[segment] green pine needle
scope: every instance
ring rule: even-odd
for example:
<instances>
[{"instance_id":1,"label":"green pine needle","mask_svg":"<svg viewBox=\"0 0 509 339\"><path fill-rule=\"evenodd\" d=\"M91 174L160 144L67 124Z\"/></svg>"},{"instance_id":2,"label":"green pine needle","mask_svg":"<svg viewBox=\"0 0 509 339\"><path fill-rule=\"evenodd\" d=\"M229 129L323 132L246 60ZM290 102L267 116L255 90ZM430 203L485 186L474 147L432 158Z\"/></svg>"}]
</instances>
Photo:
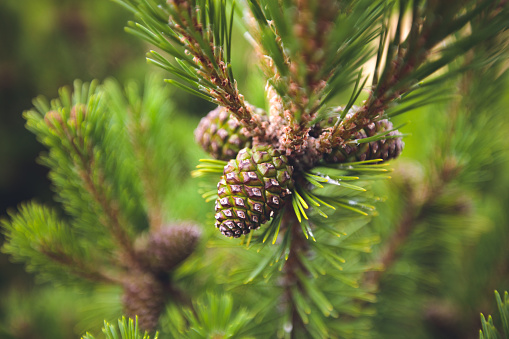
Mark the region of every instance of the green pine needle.
<instances>
[{"instance_id":1,"label":"green pine needle","mask_svg":"<svg viewBox=\"0 0 509 339\"><path fill-rule=\"evenodd\" d=\"M118 322L117 326L116 326L105 321L104 323L103 332L105 336L104 339L158 339L158 335L157 331L154 336L150 336L147 332L142 333L138 325L138 319L136 316L136 320L129 318L128 320L123 316ZM96 339L92 334L88 333L81 339Z\"/></svg>"},{"instance_id":2,"label":"green pine needle","mask_svg":"<svg viewBox=\"0 0 509 339\"><path fill-rule=\"evenodd\" d=\"M498 291L494 291L497 304L502 330L505 338L509 338L509 295L508 291L504 292L504 296L503 301ZM481 339L500 339L501 337L499 331L496 326L491 315L489 315L487 321L485 317L481 312L481 324L482 328L479 333Z\"/></svg>"},{"instance_id":3,"label":"green pine needle","mask_svg":"<svg viewBox=\"0 0 509 339\"><path fill-rule=\"evenodd\" d=\"M223 174L224 168L227 164L227 162L221 160L211 159L200 159L201 164L196 166L197 169L191 172L191 176L195 178L202 177L209 175L219 175L219 176Z\"/></svg>"}]
</instances>

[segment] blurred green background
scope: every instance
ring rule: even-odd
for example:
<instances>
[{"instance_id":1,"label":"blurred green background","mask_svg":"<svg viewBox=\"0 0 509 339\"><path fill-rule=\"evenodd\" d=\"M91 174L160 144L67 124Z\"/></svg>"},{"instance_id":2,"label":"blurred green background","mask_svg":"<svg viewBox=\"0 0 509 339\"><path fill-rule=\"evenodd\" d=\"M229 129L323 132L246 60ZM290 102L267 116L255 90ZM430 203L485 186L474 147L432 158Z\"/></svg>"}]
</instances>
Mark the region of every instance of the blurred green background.
<instances>
[{"instance_id":1,"label":"blurred green background","mask_svg":"<svg viewBox=\"0 0 509 339\"><path fill-rule=\"evenodd\" d=\"M109 76L115 77L122 81L128 78L142 79L147 68L143 60L144 47L139 41L123 32L123 26L130 15L109 1L88 1L84 2L49 0L38 1L32 0L7 0L0 3L0 103L1 110L0 141L0 212L3 214L8 206L14 206L20 201L36 196L49 200L45 171L42 166L36 166L34 161L40 149L33 136L24 129L24 121L21 115L23 111L31 108L31 100L39 94L52 98L56 97L58 88L65 85L71 85L73 80L77 78L87 81L97 78L101 80Z\"/></svg>"},{"instance_id":2,"label":"blurred green background","mask_svg":"<svg viewBox=\"0 0 509 339\"><path fill-rule=\"evenodd\" d=\"M114 77L122 83L131 78L142 82L147 73L158 71L145 63L144 56L149 47L136 38L125 33L123 28L128 20L132 20L131 14L109 0L0 0L0 218L4 217L9 209L15 209L21 202L35 199L45 204L54 205L46 169L36 163L36 158L43 149L24 127L23 111L32 108L31 100L38 95L55 98L59 87L72 85L74 78L86 81ZM452 258L459 261L450 266L452 260L441 263L437 274L444 282L430 289L426 298L406 299L412 293L426 293L427 286L414 281L408 283L400 279L405 271L404 266L396 269L396 274L387 278L386 285L380 295L379 317L375 321L379 333L391 333L383 327L398 328L397 318L385 319L382 315L401 311L401 323L408 325L403 332L430 338L459 338L458 333L476 333L478 315L481 310L489 313L494 310L493 289L508 289L509 255L506 244L509 239L509 189L509 166L506 159L491 167L489 177L481 184L472 185L472 200L476 200L476 211L491 219L490 227L472 237L476 240L463 245L462 252ZM36 283L33 275L27 274L22 266L10 263L8 257L0 252L0 338L36 339L41 338L77 338L90 323L83 323L82 309L94 304L98 309L110 309L111 314L120 313L118 300L111 300L112 291L93 292L94 302L90 302L91 291L78 291L68 288ZM446 105L428 108L398 118L396 123L413 121L401 131L412 135L405 139L406 146L402 160L414 159L423 172L430 172L438 154L436 141L447 121ZM264 83L253 65L252 54L241 35L234 37L234 51L233 69L239 81L239 88L249 102L264 108ZM172 99L180 113L192 123L184 124L190 133L200 118L213 108L210 104L175 89ZM375 223L383 224L376 227L387 235L393 229L398 207L390 205ZM431 307L429 319L422 319L421 309L413 315L405 311L426 300L428 307L435 299L439 307ZM411 247L403 261L412 264L425 259L426 251L412 253ZM462 308L461 312L448 309L445 301ZM447 236L454 237L464 231L453 231ZM390 203L390 189L383 194ZM505 102L509 103L509 91L505 91ZM450 319L458 313L465 319ZM448 333L450 327L463 330ZM97 314L97 320L109 314ZM506 114L504 124L509 120Z\"/></svg>"}]
</instances>

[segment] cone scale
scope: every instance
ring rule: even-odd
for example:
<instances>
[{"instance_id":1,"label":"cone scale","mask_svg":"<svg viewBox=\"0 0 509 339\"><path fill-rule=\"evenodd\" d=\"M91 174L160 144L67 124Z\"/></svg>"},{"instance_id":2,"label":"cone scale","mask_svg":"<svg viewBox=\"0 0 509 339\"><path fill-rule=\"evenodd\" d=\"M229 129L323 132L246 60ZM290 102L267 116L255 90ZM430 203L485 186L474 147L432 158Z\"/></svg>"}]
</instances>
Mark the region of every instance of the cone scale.
<instances>
[{"instance_id":1,"label":"cone scale","mask_svg":"<svg viewBox=\"0 0 509 339\"><path fill-rule=\"evenodd\" d=\"M279 211L290 194L293 187L292 175L293 167L288 164L288 158L269 146L261 146L252 149L244 148L238 153L236 159L232 159L225 167L223 174L218 184L218 197L215 208L216 227L227 237L238 237L260 227Z\"/></svg>"},{"instance_id":2,"label":"cone scale","mask_svg":"<svg viewBox=\"0 0 509 339\"><path fill-rule=\"evenodd\" d=\"M397 158L402 151L404 144L401 138L394 138L395 135L399 135L398 130L387 133L388 138L367 143L355 144L348 144L343 147L333 149L331 153L324 156L324 160L329 163L341 163L379 159L386 161ZM385 119L370 124L355 135L353 139L361 139L374 136L377 134L385 132L393 129L392 123Z\"/></svg>"},{"instance_id":3,"label":"cone scale","mask_svg":"<svg viewBox=\"0 0 509 339\"><path fill-rule=\"evenodd\" d=\"M200 122L195 132L195 138L198 144L207 152L215 158L221 160L228 160L233 159L242 148L251 146L251 138L242 133L242 127L236 118L231 115L227 108L223 107L218 107L206 115Z\"/></svg>"}]
</instances>

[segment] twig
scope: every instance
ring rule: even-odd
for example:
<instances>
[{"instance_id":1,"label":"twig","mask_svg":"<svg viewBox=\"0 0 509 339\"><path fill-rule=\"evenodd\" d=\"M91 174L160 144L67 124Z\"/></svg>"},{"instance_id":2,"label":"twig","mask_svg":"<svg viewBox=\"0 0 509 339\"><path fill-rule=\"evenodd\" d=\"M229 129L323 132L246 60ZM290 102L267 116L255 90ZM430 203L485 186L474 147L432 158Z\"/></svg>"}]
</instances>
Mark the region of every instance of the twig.
<instances>
[{"instance_id":1,"label":"twig","mask_svg":"<svg viewBox=\"0 0 509 339\"><path fill-rule=\"evenodd\" d=\"M415 187L409 187L408 198L408 202L404 208L404 212L393 235L387 242L377 263L384 268L383 270L370 272L366 275L365 283L372 286L378 286L385 272L396 263L400 256L400 252L401 248L407 241L416 227L425 215L428 206L433 205L442 195L447 184L457 176L459 168L457 164L446 161L432 180L427 189L420 187L416 189Z\"/></svg>"},{"instance_id":2,"label":"twig","mask_svg":"<svg viewBox=\"0 0 509 339\"><path fill-rule=\"evenodd\" d=\"M92 281L117 284L120 282L119 278L112 275L100 269L100 267L96 265L89 265L71 256L63 251L55 251L41 246L40 252L50 259L65 266L69 269L76 275L88 280Z\"/></svg>"},{"instance_id":3,"label":"twig","mask_svg":"<svg viewBox=\"0 0 509 339\"><path fill-rule=\"evenodd\" d=\"M300 229L299 223L292 208L288 208L284 217L285 232L290 232L291 239L290 252L283 269L281 284L284 291L283 297L289 309L290 307L292 327L291 338L296 338L299 329L304 329L304 324L297 310L297 307L292 295L292 288L296 286L300 291L302 288L297 273L299 271L304 273L308 273L300 260L299 255L308 251L308 244Z\"/></svg>"},{"instance_id":4,"label":"twig","mask_svg":"<svg viewBox=\"0 0 509 339\"><path fill-rule=\"evenodd\" d=\"M96 186L93 181L91 173L92 168L91 168L90 164L83 166L85 167L80 173L86 188L94 199L101 207L106 216L106 220L102 220L101 223L109 230L117 244L123 251L123 253L126 257L127 263L128 266L135 267L141 265L136 255L133 245L132 240L121 225L120 218L120 210L114 201L108 201L106 197L99 191L97 186L102 187L106 184L102 175L99 179L99 185Z\"/></svg>"},{"instance_id":5,"label":"twig","mask_svg":"<svg viewBox=\"0 0 509 339\"><path fill-rule=\"evenodd\" d=\"M139 164L139 174L143 188L144 195L147 203L148 216L150 228L153 230L157 230L161 228L163 221L162 202L161 202L157 192L157 183L153 174L153 153L146 146L144 135L144 130L139 115L134 116L130 110L128 110L132 118L132 122L128 127L131 137L131 143L132 145Z\"/></svg>"},{"instance_id":6,"label":"twig","mask_svg":"<svg viewBox=\"0 0 509 339\"><path fill-rule=\"evenodd\" d=\"M109 230L117 244L123 251L122 261L126 257L128 266L137 267L141 265L136 255L131 238L125 231L120 221L120 210L114 201L110 201L101 193L101 188L107 185L102 175L99 175L98 184L94 183L94 179L92 176L94 160L92 155L89 160L89 158L82 152L77 144L78 142L85 146L83 138L79 136L74 138L64 123L63 126L65 134L74 152L78 157L79 161L73 160L76 166L80 169L79 174L83 181L86 190L90 193L92 197L101 207L106 216L105 221L102 217L101 223ZM93 154L92 150L88 150L88 156Z\"/></svg>"},{"instance_id":7,"label":"twig","mask_svg":"<svg viewBox=\"0 0 509 339\"><path fill-rule=\"evenodd\" d=\"M202 48L200 44L193 35L189 33L189 27L193 27L196 32L203 34L203 26L197 21L195 12L186 3L179 1L171 1L170 5L176 6L177 12L184 9L193 22L189 23L183 20L184 25L178 25L174 17L170 15L169 25L177 34L181 36L181 42L185 47L187 52L193 56L193 61L201 68L197 72L199 76L208 81L216 87L208 89L209 95L215 99L217 103L229 109L230 111L249 132L253 136L263 135L263 128L261 122L253 112L250 106L246 105L243 97L238 90L236 81L230 78L227 64L225 62L222 57L222 48L214 45L212 35L208 38L210 47L212 51L220 50L221 52L217 53L213 52L215 60L211 60Z\"/></svg>"}]
</instances>

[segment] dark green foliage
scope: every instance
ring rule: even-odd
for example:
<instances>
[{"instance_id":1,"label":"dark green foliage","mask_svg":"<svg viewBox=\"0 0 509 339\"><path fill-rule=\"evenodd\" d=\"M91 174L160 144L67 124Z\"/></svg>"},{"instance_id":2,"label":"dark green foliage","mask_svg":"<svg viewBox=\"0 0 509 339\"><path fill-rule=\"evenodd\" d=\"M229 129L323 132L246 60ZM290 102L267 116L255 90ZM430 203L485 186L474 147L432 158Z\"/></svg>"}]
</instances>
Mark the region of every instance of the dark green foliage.
<instances>
[{"instance_id":1,"label":"dark green foliage","mask_svg":"<svg viewBox=\"0 0 509 339\"><path fill-rule=\"evenodd\" d=\"M34 203L22 206L18 214L12 214L10 222L4 221L3 225L6 231L7 241L3 249L7 253L11 254L16 261L27 263L27 269L31 271L40 272L45 280L55 281L74 282L80 281L74 275L84 278L100 279L99 275L95 272L95 268L89 263L99 259L96 253L89 253L73 232L68 224L62 221L54 211ZM73 274L69 276L69 268Z\"/></svg>"},{"instance_id":2,"label":"dark green foliage","mask_svg":"<svg viewBox=\"0 0 509 339\"><path fill-rule=\"evenodd\" d=\"M199 143L217 159L203 160L193 175L202 179L204 199L216 202L216 225L230 240L213 232L213 210L200 207L187 185L190 158L185 151L192 134L178 130L186 123L166 103L167 92L150 81L143 93L132 82L123 90L115 83L76 85L73 94L62 90L60 101L37 101L38 112L27 113L29 127L51 151L42 159L51 169L57 195L67 214L61 221L51 210L33 204L3 222L9 242L4 248L16 258L58 279L60 270L74 272L78 276L122 286L122 302L128 317L138 315L141 327L168 337L393 338L466 337L473 310L479 309L487 286L507 283L502 268L507 257L507 213L499 209L509 197L495 192L507 181L506 133L508 124L503 91L507 86L507 7L498 1L349 1L247 1L237 4L221 0L118 0L120 4L134 13L139 23L130 23L128 30L168 54L151 51L148 59L173 75L169 82L217 105L222 114L218 122L213 114L195 131ZM244 6L246 28L263 73L268 104L266 112L245 103L230 66L236 51L232 38L233 19L238 7ZM399 120L402 112L418 121L407 157L421 162L398 160L392 172L388 160L399 157L404 143L389 119ZM202 233L172 221L186 212L208 225ZM120 322L121 335L141 337L134 323ZM119 337L114 327L107 325L108 336ZM483 324L487 334L493 326L489 320ZM67 256L74 266L64 269ZM488 221L495 216L502 224Z\"/></svg>"},{"instance_id":3,"label":"dark green foliage","mask_svg":"<svg viewBox=\"0 0 509 339\"><path fill-rule=\"evenodd\" d=\"M152 237L166 233L176 235L175 230L183 230L169 221L172 212L165 207L168 195L185 186L188 161L184 157L192 159L193 153L184 153L182 145L192 139L192 135L182 139L178 128L165 119L173 113L167 100L168 92L153 78L146 82L143 97L135 83L128 84L124 93L117 83L108 80L103 86L97 83L83 84L77 80L73 93L64 87L60 92L60 98L49 102L42 97L35 100L36 109L26 113L27 125L49 149L49 153L41 157L42 163L49 167L57 198L67 214L59 216L53 209L34 203L26 204L2 222L7 241L2 250L13 255L14 260L26 263L28 270L38 272L39 276L55 283L90 285L100 283L119 285L124 288L125 311L131 315L140 314L140 325L145 329L154 330L167 299L161 296L168 292L168 296L179 293L167 276L196 250L200 232L189 228L194 234L187 243L173 239L168 242L158 238L152 241L150 249L156 257L164 251L164 265L149 265L147 256L140 254L135 247L135 238ZM177 164L161 155L169 151L176 155L179 149L183 156ZM164 170L172 170L176 177L168 177Z\"/></svg>"}]
</instances>

